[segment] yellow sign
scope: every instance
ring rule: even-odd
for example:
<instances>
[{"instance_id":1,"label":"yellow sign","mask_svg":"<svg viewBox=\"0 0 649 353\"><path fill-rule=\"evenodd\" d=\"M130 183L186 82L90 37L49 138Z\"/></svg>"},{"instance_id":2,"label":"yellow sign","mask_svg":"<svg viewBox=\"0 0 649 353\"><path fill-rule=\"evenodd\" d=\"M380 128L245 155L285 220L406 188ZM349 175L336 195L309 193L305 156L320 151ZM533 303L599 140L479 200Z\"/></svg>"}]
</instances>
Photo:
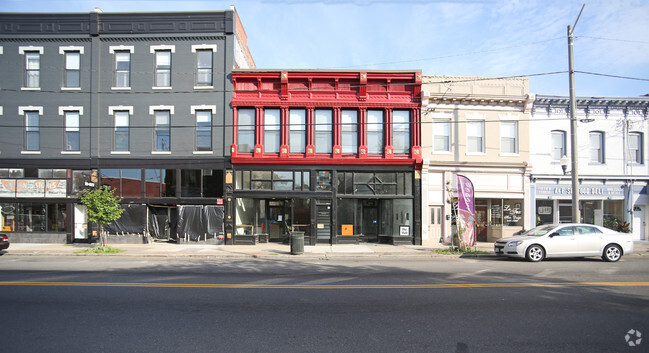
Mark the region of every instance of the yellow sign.
<instances>
[{"instance_id":1,"label":"yellow sign","mask_svg":"<svg viewBox=\"0 0 649 353\"><path fill-rule=\"evenodd\" d=\"M8 232L6 231L12 231L11 226L3 226L2 229L2 231Z\"/></svg>"},{"instance_id":2,"label":"yellow sign","mask_svg":"<svg viewBox=\"0 0 649 353\"><path fill-rule=\"evenodd\" d=\"M347 224L343 224L342 227L342 235L345 236L352 236L353 234L353 225Z\"/></svg>"}]
</instances>

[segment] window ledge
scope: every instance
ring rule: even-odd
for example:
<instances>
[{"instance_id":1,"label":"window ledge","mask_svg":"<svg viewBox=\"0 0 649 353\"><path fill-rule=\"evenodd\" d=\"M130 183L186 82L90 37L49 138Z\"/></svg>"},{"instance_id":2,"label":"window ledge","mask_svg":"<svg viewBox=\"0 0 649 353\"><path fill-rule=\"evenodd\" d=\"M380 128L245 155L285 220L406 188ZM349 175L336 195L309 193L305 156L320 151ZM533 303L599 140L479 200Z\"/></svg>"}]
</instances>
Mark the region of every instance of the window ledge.
<instances>
[{"instance_id":1,"label":"window ledge","mask_svg":"<svg viewBox=\"0 0 649 353\"><path fill-rule=\"evenodd\" d=\"M518 157L521 155L517 153L500 153L499 156L504 157Z\"/></svg>"},{"instance_id":2,"label":"window ledge","mask_svg":"<svg viewBox=\"0 0 649 353\"><path fill-rule=\"evenodd\" d=\"M129 87L111 87L112 90L131 90L131 89L130 85Z\"/></svg>"},{"instance_id":3,"label":"window ledge","mask_svg":"<svg viewBox=\"0 0 649 353\"><path fill-rule=\"evenodd\" d=\"M214 86L194 86L194 89L197 90L201 90L214 89Z\"/></svg>"},{"instance_id":4,"label":"window ledge","mask_svg":"<svg viewBox=\"0 0 649 353\"><path fill-rule=\"evenodd\" d=\"M41 151L21 151L21 154L27 154L40 155L41 153Z\"/></svg>"},{"instance_id":5,"label":"window ledge","mask_svg":"<svg viewBox=\"0 0 649 353\"><path fill-rule=\"evenodd\" d=\"M152 87L153 90L170 90L173 88L170 86L168 87Z\"/></svg>"},{"instance_id":6,"label":"window ledge","mask_svg":"<svg viewBox=\"0 0 649 353\"><path fill-rule=\"evenodd\" d=\"M81 91L81 88L79 87L61 87L61 90L64 91Z\"/></svg>"},{"instance_id":7,"label":"window ledge","mask_svg":"<svg viewBox=\"0 0 649 353\"><path fill-rule=\"evenodd\" d=\"M77 155L81 154L81 151L61 151L61 154L64 155Z\"/></svg>"},{"instance_id":8,"label":"window ledge","mask_svg":"<svg viewBox=\"0 0 649 353\"><path fill-rule=\"evenodd\" d=\"M195 155L199 155L202 154L209 155L213 154L213 151L193 151L194 156Z\"/></svg>"},{"instance_id":9,"label":"window ledge","mask_svg":"<svg viewBox=\"0 0 649 353\"><path fill-rule=\"evenodd\" d=\"M151 154L154 155L171 155L171 151L152 151Z\"/></svg>"},{"instance_id":10,"label":"window ledge","mask_svg":"<svg viewBox=\"0 0 649 353\"><path fill-rule=\"evenodd\" d=\"M466 152L465 155L470 156L484 156L487 154L483 152Z\"/></svg>"},{"instance_id":11,"label":"window ledge","mask_svg":"<svg viewBox=\"0 0 649 353\"><path fill-rule=\"evenodd\" d=\"M21 87L21 91L39 91L42 89L39 87Z\"/></svg>"},{"instance_id":12,"label":"window ledge","mask_svg":"<svg viewBox=\"0 0 649 353\"><path fill-rule=\"evenodd\" d=\"M112 151L109 153L116 155L129 155L132 153L129 151Z\"/></svg>"}]
</instances>

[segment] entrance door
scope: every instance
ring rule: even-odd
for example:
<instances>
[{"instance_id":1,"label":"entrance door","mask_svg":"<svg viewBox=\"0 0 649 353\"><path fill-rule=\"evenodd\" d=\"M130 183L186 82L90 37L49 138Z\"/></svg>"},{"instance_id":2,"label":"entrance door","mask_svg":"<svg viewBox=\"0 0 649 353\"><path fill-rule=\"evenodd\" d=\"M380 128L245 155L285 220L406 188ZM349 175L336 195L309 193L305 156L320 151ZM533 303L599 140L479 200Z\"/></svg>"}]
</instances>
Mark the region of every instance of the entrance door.
<instances>
[{"instance_id":1,"label":"entrance door","mask_svg":"<svg viewBox=\"0 0 649 353\"><path fill-rule=\"evenodd\" d=\"M286 209L284 200L272 200L268 201L268 205L269 236L269 240L275 242L288 242L288 235L286 231Z\"/></svg>"},{"instance_id":2,"label":"entrance door","mask_svg":"<svg viewBox=\"0 0 649 353\"><path fill-rule=\"evenodd\" d=\"M362 225L363 227L362 232L364 241L374 241L374 242L378 240L378 210L375 204L372 206L363 205L363 221Z\"/></svg>"},{"instance_id":3,"label":"entrance door","mask_svg":"<svg viewBox=\"0 0 649 353\"><path fill-rule=\"evenodd\" d=\"M644 207L640 206L634 206L633 209L634 210L633 217L633 240L647 240L645 230L646 226L645 211Z\"/></svg>"},{"instance_id":4,"label":"entrance door","mask_svg":"<svg viewBox=\"0 0 649 353\"><path fill-rule=\"evenodd\" d=\"M316 226L316 231L317 243L331 243L331 204L317 204L316 209L317 213Z\"/></svg>"},{"instance_id":5,"label":"entrance door","mask_svg":"<svg viewBox=\"0 0 649 353\"><path fill-rule=\"evenodd\" d=\"M572 204L567 204L559 203L559 223L572 223Z\"/></svg>"},{"instance_id":6,"label":"entrance door","mask_svg":"<svg viewBox=\"0 0 649 353\"><path fill-rule=\"evenodd\" d=\"M86 206L81 204L74 204L74 240L84 240L88 239L88 232L87 221Z\"/></svg>"},{"instance_id":7,"label":"entrance door","mask_svg":"<svg viewBox=\"0 0 649 353\"><path fill-rule=\"evenodd\" d=\"M439 242L441 235L442 211L442 206L429 206L429 211L430 216L429 221L429 233L430 241L435 242Z\"/></svg>"},{"instance_id":8,"label":"entrance door","mask_svg":"<svg viewBox=\"0 0 649 353\"><path fill-rule=\"evenodd\" d=\"M487 215L488 205L475 205L476 217L476 241L487 241Z\"/></svg>"}]
</instances>

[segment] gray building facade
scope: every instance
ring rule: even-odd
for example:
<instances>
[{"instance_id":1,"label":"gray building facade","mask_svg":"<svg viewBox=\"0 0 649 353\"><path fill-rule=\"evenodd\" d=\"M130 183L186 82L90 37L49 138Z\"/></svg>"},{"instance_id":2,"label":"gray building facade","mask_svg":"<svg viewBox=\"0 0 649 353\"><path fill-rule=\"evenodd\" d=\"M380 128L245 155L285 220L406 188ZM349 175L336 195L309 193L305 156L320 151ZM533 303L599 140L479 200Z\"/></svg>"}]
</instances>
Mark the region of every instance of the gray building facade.
<instances>
[{"instance_id":1,"label":"gray building facade","mask_svg":"<svg viewBox=\"0 0 649 353\"><path fill-rule=\"evenodd\" d=\"M234 8L225 11L162 13L108 13L42 14L0 13L0 209L2 230L15 242L62 242L91 241L94 235L78 197L83 190L109 184L123 200L125 216L109 228L114 241L145 242L156 238L186 241L225 242L224 211L225 178L228 170L232 138L232 68L255 68L246 44L246 35Z\"/></svg>"}]
</instances>

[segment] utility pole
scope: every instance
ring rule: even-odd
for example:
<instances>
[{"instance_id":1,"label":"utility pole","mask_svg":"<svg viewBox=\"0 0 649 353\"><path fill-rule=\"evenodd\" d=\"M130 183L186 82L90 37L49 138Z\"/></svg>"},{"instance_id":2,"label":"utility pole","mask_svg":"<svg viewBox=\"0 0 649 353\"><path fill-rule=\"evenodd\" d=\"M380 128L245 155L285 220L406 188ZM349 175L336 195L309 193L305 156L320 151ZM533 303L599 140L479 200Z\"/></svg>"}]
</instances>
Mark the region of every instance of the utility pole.
<instances>
[{"instance_id":1,"label":"utility pole","mask_svg":"<svg viewBox=\"0 0 649 353\"><path fill-rule=\"evenodd\" d=\"M568 25L567 29L568 39L569 76L569 83L570 105L569 107L571 136L571 171L572 193L572 223L579 223L580 221L579 188L578 181L578 154L577 131L576 106L576 102L574 82L574 74L573 41L573 35L574 29L585 6L584 4L573 26Z\"/></svg>"}]
</instances>

